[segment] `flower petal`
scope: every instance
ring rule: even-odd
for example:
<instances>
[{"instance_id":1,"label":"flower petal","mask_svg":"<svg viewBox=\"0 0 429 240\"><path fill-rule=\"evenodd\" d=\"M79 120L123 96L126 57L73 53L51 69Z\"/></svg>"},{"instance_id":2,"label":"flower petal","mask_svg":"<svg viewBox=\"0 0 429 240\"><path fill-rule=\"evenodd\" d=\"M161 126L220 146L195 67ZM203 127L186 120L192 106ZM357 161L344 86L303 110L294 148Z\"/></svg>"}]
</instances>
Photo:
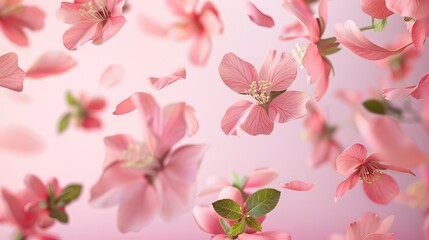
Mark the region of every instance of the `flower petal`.
<instances>
[{"instance_id":1,"label":"flower petal","mask_svg":"<svg viewBox=\"0 0 429 240\"><path fill-rule=\"evenodd\" d=\"M412 38L415 48L420 52L424 51L423 50L423 46L425 41L426 35L426 30L424 22L421 20L417 20L413 25L411 32L412 36Z\"/></svg>"},{"instance_id":2,"label":"flower petal","mask_svg":"<svg viewBox=\"0 0 429 240\"><path fill-rule=\"evenodd\" d=\"M191 62L192 63L199 66L203 66L207 63L210 53L211 53L212 45L211 39L209 34L205 33L200 33L198 34L197 34L192 44L189 57Z\"/></svg>"},{"instance_id":3,"label":"flower petal","mask_svg":"<svg viewBox=\"0 0 429 240\"><path fill-rule=\"evenodd\" d=\"M237 102L227 109L221 121L221 124L223 132L228 135L230 134L233 135L237 135L237 128L242 121L244 117L248 111L253 105L253 103L245 100L244 100Z\"/></svg>"},{"instance_id":4,"label":"flower petal","mask_svg":"<svg viewBox=\"0 0 429 240\"><path fill-rule=\"evenodd\" d=\"M190 137L197 133L199 129L199 124L197 119L195 115L195 109L192 107L188 105L186 105L184 115L187 128L187 136Z\"/></svg>"},{"instance_id":5,"label":"flower petal","mask_svg":"<svg viewBox=\"0 0 429 240\"><path fill-rule=\"evenodd\" d=\"M387 233L393 224L395 218L394 215L390 215L384 219L383 220L378 228L376 232L378 233L382 233L383 234Z\"/></svg>"},{"instance_id":6,"label":"flower petal","mask_svg":"<svg viewBox=\"0 0 429 240\"><path fill-rule=\"evenodd\" d=\"M314 17L312 12L308 5L304 1L298 0L286 0L284 1L283 2L283 7L294 15L301 23L303 25L307 28L308 31L310 36L310 40L314 43L316 43L319 41L321 33L319 25L317 21Z\"/></svg>"},{"instance_id":7,"label":"flower petal","mask_svg":"<svg viewBox=\"0 0 429 240\"><path fill-rule=\"evenodd\" d=\"M25 76L26 76L24 71L18 67L18 56L14 53L11 52L0 56L0 86L3 87L16 91L20 92L23 88L23 83Z\"/></svg>"},{"instance_id":8,"label":"flower petal","mask_svg":"<svg viewBox=\"0 0 429 240\"><path fill-rule=\"evenodd\" d=\"M386 174L380 174L379 179L369 184L365 182L363 182L363 187L366 194L372 201L378 204L385 205L386 205L396 197L399 193L399 188L396 182L393 178Z\"/></svg>"},{"instance_id":9,"label":"flower petal","mask_svg":"<svg viewBox=\"0 0 429 240\"><path fill-rule=\"evenodd\" d=\"M63 38L64 46L69 50L75 50L89 41L95 39L101 34L103 26L101 24L95 23L91 21L84 21L77 23L74 25L64 33Z\"/></svg>"},{"instance_id":10,"label":"flower petal","mask_svg":"<svg viewBox=\"0 0 429 240\"><path fill-rule=\"evenodd\" d=\"M238 205L243 206L244 203L242 194L241 193L238 189L232 186L225 186L221 191L217 199L219 200L224 199L230 199L236 202Z\"/></svg>"},{"instance_id":11,"label":"flower petal","mask_svg":"<svg viewBox=\"0 0 429 240\"><path fill-rule=\"evenodd\" d=\"M223 32L223 24L220 18L218 11L214 5L210 2L207 2L203 5L199 18L200 23L203 27L205 32L211 35L220 34Z\"/></svg>"},{"instance_id":12,"label":"flower petal","mask_svg":"<svg viewBox=\"0 0 429 240\"><path fill-rule=\"evenodd\" d=\"M25 184L28 190L33 194L42 200L46 200L46 199L48 196L47 188L46 187L43 183L37 176L30 174L29 174L25 176Z\"/></svg>"},{"instance_id":13,"label":"flower petal","mask_svg":"<svg viewBox=\"0 0 429 240\"><path fill-rule=\"evenodd\" d=\"M197 193L198 198L199 197L207 195L213 193L220 192L223 187L231 185L228 181L223 178L221 178L216 176L212 176L208 178L207 177L206 184L207 186L205 187Z\"/></svg>"},{"instance_id":14,"label":"flower petal","mask_svg":"<svg viewBox=\"0 0 429 240\"><path fill-rule=\"evenodd\" d=\"M158 78L154 77L151 77L148 79L152 85L152 87L156 89L157 90L159 90L181 79L186 79L186 72L185 68L180 68L171 74L165 77Z\"/></svg>"},{"instance_id":15,"label":"flower petal","mask_svg":"<svg viewBox=\"0 0 429 240\"><path fill-rule=\"evenodd\" d=\"M306 104L310 98L306 93L297 91L286 91L273 99L268 105L268 114L271 121L275 122L284 123L292 119L297 119L303 117L307 113Z\"/></svg>"},{"instance_id":16,"label":"flower petal","mask_svg":"<svg viewBox=\"0 0 429 240\"><path fill-rule=\"evenodd\" d=\"M258 80L258 74L255 69L253 65L243 60L232 53L227 53L223 58L219 66L219 73L222 79L226 85L234 91L241 94L245 93L245 91L249 89L251 83Z\"/></svg>"},{"instance_id":17,"label":"flower petal","mask_svg":"<svg viewBox=\"0 0 429 240\"><path fill-rule=\"evenodd\" d=\"M116 134L118 135L108 136L104 138L105 150L105 160L103 165L105 169L106 168L111 164L116 161L121 160L125 160L127 159L123 159L126 152L129 148L137 145L137 143L132 136L124 134Z\"/></svg>"},{"instance_id":18,"label":"flower petal","mask_svg":"<svg viewBox=\"0 0 429 240\"><path fill-rule=\"evenodd\" d=\"M81 5L77 3L61 2L61 7L57 10L56 15L59 20L66 23L67 24L75 24L81 21L82 21L83 18L80 11Z\"/></svg>"},{"instance_id":19,"label":"flower petal","mask_svg":"<svg viewBox=\"0 0 429 240\"><path fill-rule=\"evenodd\" d=\"M367 155L367 151L365 147L361 144L353 144L353 145L344 150L338 157L336 161L336 165L337 171L339 174L346 175L355 170L355 168L364 163L364 159L365 160Z\"/></svg>"},{"instance_id":20,"label":"flower petal","mask_svg":"<svg viewBox=\"0 0 429 240\"><path fill-rule=\"evenodd\" d=\"M212 234L219 234L224 232L219 222L220 218L211 207L205 206L195 206L193 210L193 216L195 221L199 227L199 228L205 232Z\"/></svg>"},{"instance_id":21,"label":"flower petal","mask_svg":"<svg viewBox=\"0 0 429 240\"><path fill-rule=\"evenodd\" d=\"M397 54L403 51L407 47L411 44L411 43L397 49L392 50L381 47L369 41L366 37L360 30L353 21L349 20L343 23L337 23L335 26L335 35L338 41L348 48L353 52L363 58L370 60L380 60Z\"/></svg>"},{"instance_id":22,"label":"flower petal","mask_svg":"<svg viewBox=\"0 0 429 240\"><path fill-rule=\"evenodd\" d=\"M256 24L260 26L270 28L274 26L275 24L272 18L272 17L269 16L263 13L253 4L249 1L245 0L247 1L244 1L244 9L250 20Z\"/></svg>"},{"instance_id":23,"label":"flower petal","mask_svg":"<svg viewBox=\"0 0 429 240\"><path fill-rule=\"evenodd\" d=\"M347 230L347 240L363 240L370 234L375 233L381 223L381 221L378 215L369 212L362 215L359 219L354 222L350 224Z\"/></svg>"},{"instance_id":24,"label":"flower petal","mask_svg":"<svg viewBox=\"0 0 429 240\"><path fill-rule=\"evenodd\" d=\"M272 168L261 168L259 169L254 170L248 174L248 177L246 182L243 188L257 188L268 185L270 183L275 180L278 176L278 171Z\"/></svg>"},{"instance_id":25,"label":"flower petal","mask_svg":"<svg viewBox=\"0 0 429 240\"><path fill-rule=\"evenodd\" d=\"M315 184L314 183L310 183L299 181L290 181L292 182L285 183L281 183L281 185L282 187L290 190L299 191L308 191L314 188Z\"/></svg>"},{"instance_id":26,"label":"flower petal","mask_svg":"<svg viewBox=\"0 0 429 240\"><path fill-rule=\"evenodd\" d=\"M77 65L77 62L69 55L61 51L51 51L45 53L39 57L26 73L27 77L32 78L42 78L63 73L69 70Z\"/></svg>"},{"instance_id":27,"label":"flower petal","mask_svg":"<svg viewBox=\"0 0 429 240\"><path fill-rule=\"evenodd\" d=\"M345 180L338 185L336 190L335 203L341 197L349 190L353 188L358 183L359 179L359 174L357 173L353 173Z\"/></svg>"},{"instance_id":28,"label":"flower petal","mask_svg":"<svg viewBox=\"0 0 429 240\"><path fill-rule=\"evenodd\" d=\"M265 109L259 105L254 105L249 114L246 118L245 120L240 126L241 129L251 135L257 135L261 134L268 135L272 132L274 127L274 123L270 118L267 113Z\"/></svg>"},{"instance_id":29,"label":"flower petal","mask_svg":"<svg viewBox=\"0 0 429 240\"><path fill-rule=\"evenodd\" d=\"M417 19L421 19L424 18L429 15L429 2L425 0L386 0L386 6L392 11L404 17L409 17Z\"/></svg>"},{"instance_id":30,"label":"flower petal","mask_svg":"<svg viewBox=\"0 0 429 240\"><path fill-rule=\"evenodd\" d=\"M126 21L125 17L121 16L117 16L115 17L109 17L103 27L102 31L98 36L92 43L96 45L99 45L109 40L120 31L123 26L126 22Z\"/></svg>"},{"instance_id":31,"label":"flower petal","mask_svg":"<svg viewBox=\"0 0 429 240\"><path fill-rule=\"evenodd\" d=\"M271 83L269 91L283 91L287 89L292 83L295 79L297 74L297 70L295 61L292 56L286 53L274 50L269 52L265 59L260 71L259 78L261 80L267 80Z\"/></svg>"},{"instance_id":32,"label":"flower petal","mask_svg":"<svg viewBox=\"0 0 429 240\"><path fill-rule=\"evenodd\" d=\"M125 68L120 65L109 65L105 70L102 75L100 79L100 83L103 87L107 88L111 88L117 85L123 80L125 73Z\"/></svg>"},{"instance_id":33,"label":"flower petal","mask_svg":"<svg viewBox=\"0 0 429 240\"><path fill-rule=\"evenodd\" d=\"M394 13L386 7L386 0L361 0L361 6L363 11L370 16L377 19L383 19L388 17Z\"/></svg>"},{"instance_id":34,"label":"flower petal","mask_svg":"<svg viewBox=\"0 0 429 240\"><path fill-rule=\"evenodd\" d=\"M29 129L22 127L15 126L17 127L12 127L4 128L0 130L0 149L4 149L10 151L18 153L23 153L32 154L41 152L44 148L43 139L38 135Z\"/></svg>"}]
</instances>

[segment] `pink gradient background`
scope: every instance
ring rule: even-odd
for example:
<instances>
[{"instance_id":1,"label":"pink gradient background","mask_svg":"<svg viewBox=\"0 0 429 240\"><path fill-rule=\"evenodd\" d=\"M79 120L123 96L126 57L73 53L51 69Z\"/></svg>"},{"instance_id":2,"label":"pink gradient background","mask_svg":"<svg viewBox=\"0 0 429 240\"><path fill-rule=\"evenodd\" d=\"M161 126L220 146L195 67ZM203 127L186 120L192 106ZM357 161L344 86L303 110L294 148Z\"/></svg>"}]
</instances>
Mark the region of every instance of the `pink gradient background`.
<instances>
[{"instance_id":1,"label":"pink gradient background","mask_svg":"<svg viewBox=\"0 0 429 240\"><path fill-rule=\"evenodd\" d=\"M141 140L141 128L137 113L121 116L111 115L117 103L137 91L151 92L162 105L183 100L195 107L200 124L200 130L196 136L183 142L207 143L210 147L198 174L198 189L205 185L205 178L214 175L230 177L230 172L237 171L241 176L253 169L261 167L274 167L281 175L271 186L280 189L279 183L297 179L317 183L315 190L302 193L283 190L278 208L268 216L263 229L289 232L294 239L304 240L327 239L330 234L336 232L344 233L350 223L369 210L385 217L393 213L396 218L392 230L398 234L397 239L419 240L423 238L421 230L423 218L420 211L394 202L387 206L379 206L371 202L364 194L360 185L345 195L338 203L334 203L335 187L345 178L337 174L328 166L318 169L309 168L306 161L311 145L302 138L302 119L276 126L271 135L254 137L243 134L238 137L227 136L221 131L220 121L225 111L233 102L244 98L228 88L219 77L218 66L224 54L231 52L252 63L258 69L269 50L275 49L291 53L295 43L306 43L302 40L283 42L277 40L284 26L295 20L281 5L281 1L252 0L256 5L275 19L277 25L270 30L256 26L243 14L241 0L213 0L220 12L226 28L224 34L213 38L214 48L207 65L203 68L192 66L187 59L190 42L176 42L151 37L143 33L138 26L138 16L143 13L166 23L172 19L163 1L145 0L130 1L131 9L125 16L128 22L116 36L101 46L86 45L74 52L69 52L78 62L78 66L66 74L37 81L26 79L23 93L32 99L31 103L24 104L13 101L8 90L0 89L0 127L23 125L43 136L45 148L42 153L34 155L19 155L4 151L0 152L0 186L16 191L23 188L24 174L33 173L45 180L52 176L57 176L62 184L76 182L84 185L84 192L80 199L68 209L72 221L67 225L58 224L48 232L59 235L62 239L125 239L209 239L210 236L199 230L193 219L191 210L176 220L166 223L158 218L148 227L138 233L120 234L116 226L116 208L106 209L95 209L88 204L89 190L99 177L104 156L103 137L119 133L129 133ZM336 71L327 93L320 103L321 108L327 111L330 122L339 123L338 139L345 147L357 142L365 143L353 125L351 117L352 111L335 97L336 90L345 88L361 90L378 87L377 78L388 78L388 71L379 69L374 63L358 57L346 49L331 57ZM69 26L57 20L55 14L61 0L26 0L25 3L37 5L47 12L46 27L40 32L30 34L31 48L17 48L0 35L0 54L13 51L18 54L21 68L27 69L38 56L48 50L66 50L62 43L62 35ZM103 114L104 127L102 131L86 132L72 128L59 137L56 131L57 123L61 115L68 110L63 96L67 90L106 97L109 103L108 109ZM332 36L334 23L351 19L361 26L368 25L371 19L360 11L359 1L334 0L329 2L329 22L325 36ZM152 76L163 76L183 66L187 68L187 78L160 91L153 91L146 78ZM122 64L126 71L125 80L117 87L106 90L98 83L102 73L109 64ZM365 33L380 43L388 43L401 31L405 31L405 26L399 17L390 18L386 31L381 34ZM429 154L429 137L422 127L408 124L403 126L416 140L420 149ZM406 83L415 83L428 70L429 54L427 49L416 63ZM291 89L313 93L314 88L307 83L304 70L299 70L298 76ZM416 178L392 173L399 183L402 190ZM10 239L11 228L0 225L0 239ZM210 203L217 197L213 195L195 200L195 204Z\"/></svg>"}]
</instances>

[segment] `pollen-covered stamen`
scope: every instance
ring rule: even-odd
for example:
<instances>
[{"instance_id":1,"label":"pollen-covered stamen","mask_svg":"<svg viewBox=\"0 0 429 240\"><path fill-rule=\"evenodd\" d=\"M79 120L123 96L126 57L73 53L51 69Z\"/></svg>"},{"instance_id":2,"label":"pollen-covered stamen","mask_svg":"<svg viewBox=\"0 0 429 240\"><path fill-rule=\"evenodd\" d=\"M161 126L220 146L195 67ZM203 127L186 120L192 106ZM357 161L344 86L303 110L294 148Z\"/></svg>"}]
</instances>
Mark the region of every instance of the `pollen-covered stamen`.
<instances>
[{"instance_id":1,"label":"pollen-covered stamen","mask_svg":"<svg viewBox=\"0 0 429 240\"><path fill-rule=\"evenodd\" d=\"M292 50L293 56L299 64L301 69L304 69L304 67L302 63L304 56L306 52L306 47L304 47L298 44L296 44L294 49Z\"/></svg>"},{"instance_id":2,"label":"pollen-covered stamen","mask_svg":"<svg viewBox=\"0 0 429 240\"><path fill-rule=\"evenodd\" d=\"M384 173L378 168L374 165L370 163L368 163L360 167L359 172L360 179L364 181L369 184L370 184L380 179L380 175Z\"/></svg>"},{"instance_id":3,"label":"pollen-covered stamen","mask_svg":"<svg viewBox=\"0 0 429 240\"><path fill-rule=\"evenodd\" d=\"M150 154L144 146L136 144L130 144L127 149L123 153L120 159L125 160L124 165L123 163L122 167L129 168L136 168L143 169L154 163L156 159Z\"/></svg>"},{"instance_id":4,"label":"pollen-covered stamen","mask_svg":"<svg viewBox=\"0 0 429 240\"><path fill-rule=\"evenodd\" d=\"M78 10L81 12L81 16L87 19L87 20L96 21L104 21L108 19L109 17L109 13L105 4L103 0L90 0L85 3L81 4L81 8Z\"/></svg>"},{"instance_id":5,"label":"pollen-covered stamen","mask_svg":"<svg viewBox=\"0 0 429 240\"><path fill-rule=\"evenodd\" d=\"M254 81L250 84L250 88L247 90L245 90L245 94L252 96L259 104L264 105L268 103L269 103L270 99L269 89L271 84L271 82L267 80L257 80L259 81Z\"/></svg>"}]
</instances>

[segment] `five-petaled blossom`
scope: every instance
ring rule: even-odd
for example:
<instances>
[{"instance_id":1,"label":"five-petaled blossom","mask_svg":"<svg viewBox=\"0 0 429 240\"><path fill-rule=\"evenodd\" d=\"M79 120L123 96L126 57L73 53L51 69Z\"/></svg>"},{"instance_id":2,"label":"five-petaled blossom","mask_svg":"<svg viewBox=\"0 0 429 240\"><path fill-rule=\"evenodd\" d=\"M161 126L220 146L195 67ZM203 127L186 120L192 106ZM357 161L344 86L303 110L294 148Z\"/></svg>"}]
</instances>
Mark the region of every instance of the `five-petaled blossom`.
<instances>
[{"instance_id":1,"label":"five-petaled blossom","mask_svg":"<svg viewBox=\"0 0 429 240\"><path fill-rule=\"evenodd\" d=\"M229 108L222 119L222 128L225 134L237 135L237 127L252 135L264 134L267 135L271 133L274 127L274 122L284 123L291 119L295 119L303 117L307 111L305 106L310 97L305 93L297 91L291 91L287 90L295 79L297 72L295 61L289 54L278 52L274 50L267 55L259 73L259 76L253 65L241 59L232 53L226 54L219 66L219 72L222 79L227 86L237 93L247 95L253 98L254 102L244 100L236 103Z\"/></svg>"},{"instance_id":2,"label":"five-petaled blossom","mask_svg":"<svg viewBox=\"0 0 429 240\"><path fill-rule=\"evenodd\" d=\"M125 0L74 0L74 3L62 2L60 8L57 12L58 18L68 24L74 25L64 33L63 38L64 46L70 50L76 50L87 42L91 40L93 44L100 45L113 37L122 27L126 21L125 17L122 16Z\"/></svg>"},{"instance_id":3,"label":"five-petaled blossom","mask_svg":"<svg viewBox=\"0 0 429 240\"><path fill-rule=\"evenodd\" d=\"M359 180L362 180L365 193L372 201L378 204L384 205L388 204L391 200L399 194L399 188L395 180L390 176L382 172L385 170L391 170L410 174L414 175L414 173L407 169L396 166L389 166L381 162L383 158L382 154L374 153L368 156L366 148L360 144L354 144L342 152L338 157L336 163L337 171L339 174L346 175L351 174L347 179L339 184L337 188L335 200L336 200L345 194L344 193L352 188L357 184Z\"/></svg>"},{"instance_id":4,"label":"five-petaled blossom","mask_svg":"<svg viewBox=\"0 0 429 240\"><path fill-rule=\"evenodd\" d=\"M21 0L0 0L0 28L3 32L6 37L15 44L19 46L28 46L29 44L28 36L26 34L24 30L26 28L32 31L36 31L41 30L44 26L45 14L42 10L37 7L21 5Z\"/></svg>"},{"instance_id":5,"label":"five-petaled blossom","mask_svg":"<svg viewBox=\"0 0 429 240\"><path fill-rule=\"evenodd\" d=\"M219 221L222 219L229 224L231 221L223 218L218 215L212 206L201 205L194 207L193 211L193 215L196 222L200 228L203 231L213 235L211 239L214 240L228 240L233 239L244 240L251 239L270 240L274 239L279 240L290 240L291 238L289 234L280 232L256 232L250 228L246 228L244 232L238 235L237 238L229 238ZM234 201L244 209L245 198L244 200L242 194L237 188L230 186L225 186L221 191L218 196L218 200L225 199L230 199ZM262 216L256 219L260 225L265 218L265 216Z\"/></svg>"},{"instance_id":6,"label":"five-petaled blossom","mask_svg":"<svg viewBox=\"0 0 429 240\"><path fill-rule=\"evenodd\" d=\"M184 103L171 104L161 109L151 95L144 93L136 93L118 105L115 114L125 113L137 108L142 118L144 133L144 142L137 141L130 135L122 134L105 137L106 155L103 174L96 184L92 187L90 203L98 207L110 207L118 204L118 227L121 232L138 231L149 224L159 211L161 217L167 220L174 218L186 210L194 197L195 179L200 164L206 151L206 145L189 144L178 147L174 147L186 134L186 129L190 127L186 110L188 106Z\"/></svg>"},{"instance_id":7,"label":"five-petaled blossom","mask_svg":"<svg viewBox=\"0 0 429 240\"><path fill-rule=\"evenodd\" d=\"M168 26L164 26L151 19L141 15L140 24L144 31L157 36L170 38L176 40L184 40L193 39L189 57L191 62L196 65L202 66L207 63L212 47L212 43L211 36L222 34L223 30L223 25L217 8L210 2L206 2L199 11L197 10L198 0L167 0L167 5L173 14L180 19L180 20Z\"/></svg>"}]
</instances>

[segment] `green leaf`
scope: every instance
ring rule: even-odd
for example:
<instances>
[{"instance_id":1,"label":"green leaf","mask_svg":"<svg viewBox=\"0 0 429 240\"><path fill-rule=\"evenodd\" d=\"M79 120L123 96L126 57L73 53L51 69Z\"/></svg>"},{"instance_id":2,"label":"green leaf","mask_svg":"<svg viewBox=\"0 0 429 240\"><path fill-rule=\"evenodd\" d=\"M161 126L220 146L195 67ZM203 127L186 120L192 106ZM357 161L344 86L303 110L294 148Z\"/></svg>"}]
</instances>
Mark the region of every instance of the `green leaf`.
<instances>
[{"instance_id":1,"label":"green leaf","mask_svg":"<svg viewBox=\"0 0 429 240\"><path fill-rule=\"evenodd\" d=\"M67 214L63 211L58 210L60 209L55 208L51 208L50 211L49 217L50 215L50 217L55 219L63 223L67 223L68 222L68 218Z\"/></svg>"},{"instance_id":2,"label":"green leaf","mask_svg":"<svg viewBox=\"0 0 429 240\"><path fill-rule=\"evenodd\" d=\"M75 200L79 197L81 193L82 187L81 185L68 185L63 191L57 198L56 201L58 202L62 202L66 205Z\"/></svg>"},{"instance_id":3,"label":"green leaf","mask_svg":"<svg viewBox=\"0 0 429 240\"><path fill-rule=\"evenodd\" d=\"M231 237L233 238L239 235L244 232L245 228L245 223L243 222L237 222L233 224L231 230L227 233L229 237Z\"/></svg>"},{"instance_id":4,"label":"green leaf","mask_svg":"<svg viewBox=\"0 0 429 240\"><path fill-rule=\"evenodd\" d=\"M385 103L379 100L375 99L371 99L363 102L363 105L369 112L382 115L386 114L386 112L387 108Z\"/></svg>"},{"instance_id":5,"label":"green leaf","mask_svg":"<svg viewBox=\"0 0 429 240\"><path fill-rule=\"evenodd\" d=\"M246 225L251 228L255 230L260 232L262 231L262 227L256 219L252 217L246 217L245 220Z\"/></svg>"},{"instance_id":6,"label":"green leaf","mask_svg":"<svg viewBox=\"0 0 429 240\"><path fill-rule=\"evenodd\" d=\"M221 226L225 233L227 233L231 230L231 226L223 219L221 219L223 218L219 219L219 222Z\"/></svg>"},{"instance_id":7,"label":"green leaf","mask_svg":"<svg viewBox=\"0 0 429 240\"><path fill-rule=\"evenodd\" d=\"M374 24L374 28L375 32L379 32L383 31L387 24L387 18L383 18L385 19L382 19L378 21Z\"/></svg>"},{"instance_id":8,"label":"green leaf","mask_svg":"<svg viewBox=\"0 0 429 240\"><path fill-rule=\"evenodd\" d=\"M212 204L216 212L222 217L231 220L236 220L240 219L243 215L242 210L239 204L238 204L234 201L230 199L222 199L212 203Z\"/></svg>"},{"instance_id":9,"label":"green leaf","mask_svg":"<svg viewBox=\"0 0 429 240\"><path fill-rule=\"evenodd\" d=\"M79 104L78 100L76 99L70 91L69 90L66 94L66 100L69 106L78 106Z\"/></svg>"},{"instance_id":10,"label":"green leaf","mask_svg":"<svg viewBox=\"0 0 429 240\"><path fill-rule=\"evenodd\" d=\"M61 118L59 123L58 126L58 133L60 133L64 132L67 128L70 122L70 121L72 114L70 113L65 114L62 118Z\"/></svg>"},{"instance_id":11,"label":"green leaf","mask_svg":"<svg viewBox=\"0 0 429 240\"><path fill-rule=\"evenodd\" d=\"M277 190L270 188L265 188L267 189L262 189L257 191L250 196L246 203L246 206L247 214L252 217L256 218L263 215L268 213L273 210L276 206L280 198L281 193Z\"/></svg>"}]
</instances>

